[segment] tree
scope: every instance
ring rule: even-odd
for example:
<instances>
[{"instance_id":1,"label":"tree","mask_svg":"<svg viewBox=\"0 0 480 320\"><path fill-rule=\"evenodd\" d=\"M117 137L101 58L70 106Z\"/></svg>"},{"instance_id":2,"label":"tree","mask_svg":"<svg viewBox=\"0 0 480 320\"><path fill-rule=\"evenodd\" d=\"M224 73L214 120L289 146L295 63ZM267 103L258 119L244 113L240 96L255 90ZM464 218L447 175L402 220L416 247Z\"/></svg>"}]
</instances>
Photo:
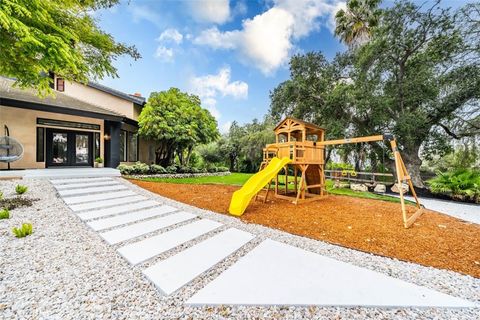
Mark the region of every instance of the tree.
<instances>
[{"instance_id":1,"label":"tree","mask_svg":"<svg viewBox=\"0 0 480 320\"><path fill-rule=\"evenodd\" d=\"M401 151L414 184L418 187L424 187L420 174L421 161L419 152L424 142L429 140L433 133L441 129L451 136L459 138L478 133L475 126L479 111L480 87L479 48L469 41L479 41L474 37L468 37L466 33L479 32L478 22L464 26L459 21L468 24L468 19L461 20L461 12L453 13L448 9L441 9L436 4L426 9L409 2L402 1L384 10L377 27L373 29L370 41L357 49L339 55L329 64L318 52L292 58L290 65L291 79L279 85L272 93L271 111L275 115L283 113L315 121L329 130L337 130L334 135L368 135L389 132L394 133L402 147ZM457 130L451 124L460 115L467 117L462 122L462 130ZM384 151L379 144L372 144L373 151L380 155Z\"/></svg>"},{"instance_id":2,"label":"tree","mask_svg":"<svg viewBox=\"0 0 480 320\"><path fill-rule=\"evenodd\" d=\"M219 135L215 118L205 109L202 108L200 100L197 96L182 92L176 88L171 88L167 91L157 92L152 92L138 119L139 127L139 135L146 139L158 142L158 147L156 151L156 163L165 167L171 165L176 152L182 165L188 165L189 160L194 146L198 144L206 144L216 139Z\"/></svg>"},{"instance_id":3,"label":"tree","mask_svg":"<svg viewBox=\"0 0 480 320\"><path fill-rule=\"evenodd\" d=\"M378 7L382 0L349 0L346 5L346 9L341 9L336 13L335 18L336 23L335 34L337 36L345 43L350 46L360 45L366 42L371 36L373 27L377 26L381 11Z\"/></svg>"},{"instance_id":4,"label":"tree","mask_svg":"<svg viewBox=\"0 0 480 320\"><path fill-rule=\"evenodd\" d=\"M35 87L42 94L52 93L50 86L53 80L47 75L51 72L71 81L87 82L89 78L102 78L106 76L117 76L116 69L111 63L118 57L127 54L137 60L140 56L135 47L115 42L112 36L100 30L91 15L91 11L116 5L119 0L9 0L0 2L0 74L13 77L21 87Z\"/></svg>"}]
</instances>

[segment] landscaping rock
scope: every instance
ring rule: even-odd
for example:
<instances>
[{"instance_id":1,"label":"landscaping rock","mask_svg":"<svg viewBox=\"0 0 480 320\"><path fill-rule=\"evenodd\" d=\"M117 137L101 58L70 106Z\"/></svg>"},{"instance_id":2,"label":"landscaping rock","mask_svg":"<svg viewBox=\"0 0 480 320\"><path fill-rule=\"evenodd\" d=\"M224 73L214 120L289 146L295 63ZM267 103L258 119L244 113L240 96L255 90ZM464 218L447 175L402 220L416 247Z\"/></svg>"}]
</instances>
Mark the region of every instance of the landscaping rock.
<instances>
[{"instance_id":1,"label":"landscaping rock","mask_svg":"<svg viewBox=\"0 0 480 320\"><path fill-rule=\"evenodd\" d=\"M385 193L386 191L386 185L382 184L377 184L374 189L374 192L379 193Z\"/></svg>"},{"instance_id":2,"label":"landscaping rock","mask_svg":"<svg viewBox=\"0 0 480 320\"><path fill-rule=\"evenodd\" d=\"M231 173L227 171L227 172L205 173L186 173L164 174L141 174L129 175L129 177L136 178L170 178L193 178L198 177L219 176L223 176L230 175Z\"/></svg>"},{"instance_id":3,"label":"landscaping rock","mask_svg":"<svg viewBox=\"0 0 480 320\"><path fill-rule=\"evenodd\" d=\"M403 191L403 193L408 193L409 191L409 185L405 183L403 183L402 182L401 187ZM400 193L398 183L397 183L392 186L391 191L396 193Z\"/></svg>"},{"instance_id":4,"label":"landscaping rock","mask_svg":"<svg viewBox=\"0 0 480 320\"><path fill-rule=\"evenodd\" d=\"M350 184L350 188L355 191L361 191L363 192L368 191L368 187L364 184L352 184L354 183Z\"/></svg>"}]
</instances>

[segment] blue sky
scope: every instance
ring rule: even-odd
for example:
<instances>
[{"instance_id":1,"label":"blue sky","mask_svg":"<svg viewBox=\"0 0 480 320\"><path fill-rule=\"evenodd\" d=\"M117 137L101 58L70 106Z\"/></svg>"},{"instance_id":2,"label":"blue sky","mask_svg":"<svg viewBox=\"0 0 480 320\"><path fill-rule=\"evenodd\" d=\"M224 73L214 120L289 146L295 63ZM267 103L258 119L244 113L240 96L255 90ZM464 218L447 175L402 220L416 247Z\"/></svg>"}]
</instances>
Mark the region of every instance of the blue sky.
<instances>
[{"instance_id":1,"label":"blue sky","mask_svg":"<svg viewBox=\"0 0 480 320\"><path fill-rule=\"evenodd\" d=\"M343 0L193 0L177 1L131 0L125 1L111 9L93 13L102 29L113 35L116 40L135 45L142 55L142 59L137 61L125 56L115 62L120 78L99 80L103 84L128 93L138 92L147 97L154 91L161 91L173 87L200 95L203 105L217 118L221 131L225 131L233 120L244 123L256 118L262 118L269 108L269 92L288 77L288 60L292 54L310 51L322 51L328 59L346 48L332 35L334 13L345 4ZM468 1L444 0L441 5L457 7ZM389 6L393 1L384 1L384 5Z\"/></svg>"}]
</instances>

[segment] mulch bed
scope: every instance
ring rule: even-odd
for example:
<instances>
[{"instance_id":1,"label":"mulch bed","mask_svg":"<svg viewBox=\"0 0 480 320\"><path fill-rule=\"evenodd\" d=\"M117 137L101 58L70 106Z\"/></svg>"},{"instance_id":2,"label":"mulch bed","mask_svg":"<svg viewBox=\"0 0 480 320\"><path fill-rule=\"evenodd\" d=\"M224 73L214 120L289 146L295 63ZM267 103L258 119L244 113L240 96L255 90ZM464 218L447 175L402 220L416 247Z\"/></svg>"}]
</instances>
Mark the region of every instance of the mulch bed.
<instances>
[{"instance_id":1,"label":"mulch bed","mask_svg":"<svg viewBox=\"0 0 480 320\"><path fill-rule=\"evenodd\" d=\"M245 222L259 224L294 234L380 255L443 269L451 270L480 278L480 226L428 210L408 229L404 228L399 204L382 201L330 195L325 199L296 206L288 201L272 198L266 203L252 202L240 219ZM136 185L161 195L188 204L227 215L232 193L239 187L220 185L198 185L161 183L132 180ZM415 207L409 207L409 215L415 211Z\"/></svg>"}]
</instances>

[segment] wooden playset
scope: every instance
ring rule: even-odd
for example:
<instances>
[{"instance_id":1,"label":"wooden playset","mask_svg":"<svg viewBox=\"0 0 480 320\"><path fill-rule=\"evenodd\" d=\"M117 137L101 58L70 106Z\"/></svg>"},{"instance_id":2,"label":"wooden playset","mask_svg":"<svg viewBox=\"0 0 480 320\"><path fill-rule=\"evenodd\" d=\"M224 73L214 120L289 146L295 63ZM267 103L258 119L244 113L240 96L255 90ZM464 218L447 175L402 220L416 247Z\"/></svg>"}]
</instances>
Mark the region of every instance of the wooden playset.
<instances>
[{"instance_id":1,"label":"wooden playset","mask_svg":"<svg viewBox=\"0 0 480 320\"><path fill-rule=\"evenodd\" d=\"M395 138L390 134L325 141L325 130L314 124L290 117L287 117L276 126L274 130L276 138L276 142L265 147L263 151L263 161L259 172L248 181L243 188L235 193L230 207L231 214L241 215L246 207L245 201L250 200L254 195L256 199L261 198L266 201L272 185L274 184L275 197L292 201L296 204L323 199L327 194L325 180L325 147L331 145L339 145L353 143L388 141L393 151L396 171L396 182L398 186L404 225L407 229L423 212L423 208L419 202L409 175L399 152ZM412 216L407 217L403 188L401 187L406 182L416 202L417 210ZM280 188L279 177L283 170L284 176L284 188ZM271 165L272 159L283 159L282 164L278 161ZM294 186L293 190L288 188L291 181ZM240 202L243 206L234 206ZM265 194L261 194L261 190L265 190ZM289 177L289 172L294 174Z\"/></svg>"}]
</instances>

